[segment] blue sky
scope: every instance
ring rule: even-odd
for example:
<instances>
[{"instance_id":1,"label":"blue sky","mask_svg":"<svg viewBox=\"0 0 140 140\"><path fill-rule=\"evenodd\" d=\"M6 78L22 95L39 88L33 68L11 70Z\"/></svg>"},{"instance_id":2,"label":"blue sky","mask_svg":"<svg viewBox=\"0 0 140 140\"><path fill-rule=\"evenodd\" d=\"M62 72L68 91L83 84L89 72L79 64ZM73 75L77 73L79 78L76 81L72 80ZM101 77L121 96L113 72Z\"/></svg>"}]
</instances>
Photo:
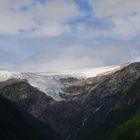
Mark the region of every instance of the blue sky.
<instances>
[{"instance_id":1,"label":"blue sky","mask_svg":"<svg viewBox=\"0 0 140 140\"><path fill-rule=\"evenodd\" d=\"M0 67L10 69L25 71L39 71L52 70L54 71L66 69L78 69L90 67L96 67L119 64L127 62L140 61L140 0L66 0L2 0L0 7Z\"/></svg>"}]
</instances>

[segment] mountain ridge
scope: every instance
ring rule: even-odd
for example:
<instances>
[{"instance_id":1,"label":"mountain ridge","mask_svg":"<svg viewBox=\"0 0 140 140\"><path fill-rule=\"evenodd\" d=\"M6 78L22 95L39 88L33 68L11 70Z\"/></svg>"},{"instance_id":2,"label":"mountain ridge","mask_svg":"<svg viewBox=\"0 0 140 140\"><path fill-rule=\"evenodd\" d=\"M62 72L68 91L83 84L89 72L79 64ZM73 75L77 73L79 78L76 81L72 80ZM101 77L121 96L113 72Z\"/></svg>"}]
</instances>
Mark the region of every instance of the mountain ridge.
<instances>
[{"instance_id":1,"label":"mountain ridge","mask_svg":"<svg viewBox=\"0 0 140 140\"><path fill-rule=\"evenodd\" d=\"M119 70L127 66L128 66L128 64L124 64L124 65L113 66L103 67L94 68L77 70L74 71L68 70L65 71L52 73L42 72L30 73L32 72L27 73L21 72L4 70L0 70L0 81L4 81L9 79L13 79L14 78L23 80L26 79L31 85L32 86L38 88L38 89L46 94L51 97L58 101L65 100L58 94L63 93L63 90L61 89L65 88L65 86L61 81L61 79L73 78L82 79L86 79L92 77L100 76L103 75L107 75Z\"/></svg>"},{"instance_id":2,"label":"mountain ridge","mask_svg":"<svg viewBox=\"0 0 140 140\"><path fill-rule=\"evenodd\" d=\"M78 140L76 139L85 140L106 140L110 134L116 137L121 134L121 137L125 137L122 133L118 131L117 135L114 133L117 128L126 126L127 122L135 121L138 117L137 116L135 120L135 112L131 115L132 110L133 112L133 103L135 103L136 99L139 101L139 94L140 90L139 86L140 70L140 63L133 63L124 68L109 74L105 75L99 75L95 77L91 78L84 79L70 78L62 78L61 80L66 87L62 90L67 92L61 95L66 100L57 101L50 97L45 94L39 90L33 87L26 80L16 79L15 83L7 84L13 80L13 79L6 81L0 82L0 95L1 95L15 103L21 108L26 111L39 120L47 124L49 124L54 131L61 135L62 139L73 140ZM99 134L104 130L108 130L108 132L105 131L103 135ZM115 125L114 130L112 134L110 130ZM115 123L111 125L110 119ZM140 110L139 104L136 111ZM121 121L124 125L120 126ZM133 89L138 89L135 91L131 90ZM116 113L116 117L112 116ZM98 136L94 133L95 131L98 135ZM106 124L105 129L103 126ZM118 140L117 138L112 140ZM121 110L121 112L117 111ZM126 116L126 118L123 117ZM119 123L114 122L119 122Z\"/></svg>"}]
</instances>

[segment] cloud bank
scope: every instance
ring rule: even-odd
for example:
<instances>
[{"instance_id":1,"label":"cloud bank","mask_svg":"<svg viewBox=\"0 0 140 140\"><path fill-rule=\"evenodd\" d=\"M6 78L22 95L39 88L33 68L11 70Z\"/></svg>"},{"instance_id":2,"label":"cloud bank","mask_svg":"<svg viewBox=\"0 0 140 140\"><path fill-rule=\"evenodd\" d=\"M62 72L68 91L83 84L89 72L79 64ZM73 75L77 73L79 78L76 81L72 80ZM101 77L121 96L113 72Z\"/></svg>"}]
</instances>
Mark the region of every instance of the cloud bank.
<instances>
[{"instance_id":1,"label":"cloud bank","mask_svg":"<svg viewBox=\"0 0 140 140\"><path fill-rule=\"evenodd\" d=\"M127 62L139 61L140 57L140 40L140 1L138 0L89 0L21 0L2 0L0 7L0 67L28 71L60 70L63 69L78 69L88 67L94 67L110 65L114 65Z\"/></svg>"}]
</instances>

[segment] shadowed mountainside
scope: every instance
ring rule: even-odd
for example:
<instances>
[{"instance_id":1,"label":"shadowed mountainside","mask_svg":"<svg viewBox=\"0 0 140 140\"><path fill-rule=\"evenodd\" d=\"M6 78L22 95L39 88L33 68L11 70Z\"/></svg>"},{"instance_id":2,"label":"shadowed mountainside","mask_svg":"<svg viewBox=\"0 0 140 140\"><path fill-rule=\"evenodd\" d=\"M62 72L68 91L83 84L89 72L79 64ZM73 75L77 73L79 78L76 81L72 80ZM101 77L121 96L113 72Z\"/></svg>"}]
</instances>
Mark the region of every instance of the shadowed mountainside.
<instances>
[{"instance_id":1,"label":"shadowed mountainside","mask_svg":"<svg viewBox=\"0 0 140 140\"><path fill-rule=\"evenodd\" d=\"M30 139L39 140L46 140L50 138L37 132L30 124L26 119L19 109L9 101L0 96L0 139L5 140L32 140Z\"/></svg>"},{"instance_id":2,"label":"shadowed mountainside","mask_svg":"<svg viewBox=\"0 0 140 140\"><path fill-rule=\"evenodd\" d=\"M64 139L71 140L78 140L76 139L85 140L122 140L126 139L135 140L139 139L139 112L140 108L139 104L140 80L140 63L133 63L122 69L113 73L106 75L100 75L96 77L87 79L82 79L79 81L76 79L67 79L70 80L62 79L64 83L71 81L71 86L62 90L69 91L69 95L61 95L65 96L66 100L58 102L47 96L43 93L29 85L26 80L21 80L13 79L0 83L0 95L1 95L10 100L21 108L26 111L39 120L45 123L50 125L54 131L61 135ZM74 86L72 82L74 80ZM75 94L79 92L81 94Z\"/></svg>"}]
</instances>

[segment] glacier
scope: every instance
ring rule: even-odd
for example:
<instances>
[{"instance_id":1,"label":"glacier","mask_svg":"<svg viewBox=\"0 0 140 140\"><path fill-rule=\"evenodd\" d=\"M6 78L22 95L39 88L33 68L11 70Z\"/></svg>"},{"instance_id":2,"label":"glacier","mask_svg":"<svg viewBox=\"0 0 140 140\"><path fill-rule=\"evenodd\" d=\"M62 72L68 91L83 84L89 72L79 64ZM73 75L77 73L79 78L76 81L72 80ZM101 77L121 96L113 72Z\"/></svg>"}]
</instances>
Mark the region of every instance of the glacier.
<instances>
[{"instance_id":1,"label":"glacier","mask_svg":"<svg viewBox=\"0 0 140 140\"><path fill-rule=\"evenodd\" d=\"M6 80L15 78L18 79L26 79L30 85L38 89L43 92L47 95L51 97L57 101L59 101L64 100L60 97L60 93L63 93L62 88L64 88L64 85L62 84L60 79L63 78L67 78L71 77L79 79L84 79L97 76L100 75L105 75L110 73L113 71L121 70L122 66L109 66L107 67L89 68L85 69L73 70L69 70L54 72L21 72L4 70L0 70L0 81L6 81Z\"/></svg>"}]
</instances>

